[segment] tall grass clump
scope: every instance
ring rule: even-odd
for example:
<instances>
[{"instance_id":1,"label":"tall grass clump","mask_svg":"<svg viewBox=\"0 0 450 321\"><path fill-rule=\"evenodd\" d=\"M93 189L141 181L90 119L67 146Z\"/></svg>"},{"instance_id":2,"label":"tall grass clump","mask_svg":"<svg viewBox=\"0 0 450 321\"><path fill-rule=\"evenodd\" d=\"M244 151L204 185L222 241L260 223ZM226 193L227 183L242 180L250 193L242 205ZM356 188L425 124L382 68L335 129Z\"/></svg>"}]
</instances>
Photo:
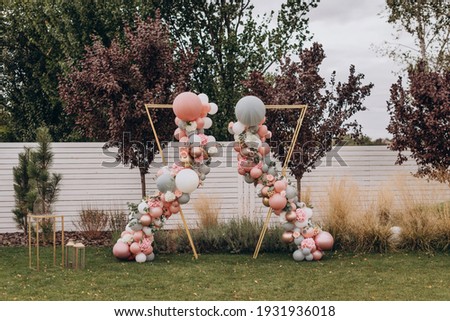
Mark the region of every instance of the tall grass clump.
<instances>
[{"instance_id":1,"label":"tall grass clump","mask_svg":"<svg viewBox=\"0 0 450 321\"><path fill-rule=\"evenodd\" d=\"M126 226L128 222L128 216L125 212L118 210L109 210L108 213L109 218L108 221L108 227L112 234L112 240L113 244L114 244L116 240L120 238L122 231L124 231Z\"/></svg>"},{"instance_id":2,"label":"tall grass clump","mask_svg":"<svg viewBox=\"0 0 450 321\"><path fill-rule=\"evenodd\" d=\"M199 220L199 227L207 229L216 226L218 223L218 219L221 208L221 202L219 199L204 194L200 194L197 199L193 200L193 206L198 216Z\"/></svg>"}]
</instances>

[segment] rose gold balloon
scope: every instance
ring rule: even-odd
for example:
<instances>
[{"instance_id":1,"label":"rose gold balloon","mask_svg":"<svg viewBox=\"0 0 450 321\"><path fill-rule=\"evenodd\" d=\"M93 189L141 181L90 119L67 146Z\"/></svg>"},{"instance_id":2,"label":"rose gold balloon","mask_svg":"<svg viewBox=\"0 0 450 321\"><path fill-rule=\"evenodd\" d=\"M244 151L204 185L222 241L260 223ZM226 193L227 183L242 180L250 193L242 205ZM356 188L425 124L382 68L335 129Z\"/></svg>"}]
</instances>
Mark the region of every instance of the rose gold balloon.
<instances>
[{"instance_id":1,"label":"rose gold balloon","mask_svg":"<svg viewBox=\"0 0 450 321\"><path fill-rule=\"evenodd\" d=\"M253 168L252 168L250 172L250 176L255 179L258 179L262 174L262 170L259 168L255 167Z\"/></svg>"},{"instance_id":2,"label":"rose gold balloon","mask_svg":"<svg viewBox=\"0 0 450 321\"><path fill-rule=\"evenodd\" d=\"M261 190L261 194L266 197L268 196L269 188L270 187L265 186L267 187L263 187Z\"/></svg>"},{"instance_id":3,"label":"rose gold balloon","mask_svg":"<svg viewBox=\"0 0 450 321\"><path fill-rule=\"evenodd\" d=\"M286 185L285 182L280 180L281 181L276 181L274 184L275 191L278 193L280 193L280 192L285 190L286 189Z\"/></svg>"},{"instance_id":4,"label":"rose gold balloon","mask_svg":"<svg viewBox=\"0 0 450 321\"><path fill-rule=\"evenodd\" d=\"M265 137L268 131L268 129L266 125L261 125L258 130L258 134L261 138Z\"/></svg>"},{"instance_id":5,"label":"rose gold balloon","mask_svg":"<svg viewBox=\"0 0 450 321\"><path fill-rule=\"evenodd\" d=\"M291 231L285 231L282 235L282 240L283 242L288 244L294 241L293 232Z\"/></svg>"},{"instance_id":6,"label":"rose gold balloon","mask_svg":"<svg viewBox=\"0 0 450 321\"><path fill-rule=\"evenodd\" d=\"M314 229L312 228L310 228L308 229L301 234L306 238L312 238L314 235Z\"/></svg>"},{"instance_id":7,"label":"rose gold balloon","mask_svg":"<svg viewBox=\"0 0 450 321\"><path fill-rule=\"evenodd\" d=\"M197 125L197 129L203 129L204 125L204 122L203 118L197 118L196 121Z\"/></svg>"},{"instance_id":8,"label":"rose gold balloon","mask_svg":"<svg viewBox=\"0 0 450 321\"><path fill-rule=\"evenodd\" d=\"M262 201L264 206L269 207L269 198L268 197L264 197Z\"/></svg>"},{"instance_id":9,"label":"rose gold balloon","mask_svg":"<svg viewBox=\"0 0 450 321\"><path fill-rule=\"evenodd\" d=\"M127 258L131 255L129 245L120 241L116 243L113 248L113 254L116 258L123 259L129 259Z\"/></svg>"},{"instance_id":10,"label":"rose gold balloon","mask_svg":"<svg viewBox=\"0 0 450 321\"><path fill-rule=\"evenodd\" d=\"M135 242L130 245L130 252L135 255L141 252L141 250L139 244L136 242Z\"/></svg>"},{"instance_id":11,"label":"rose gold balloon","mask_svg":"<svg viewBox=\"0 0 450 321\"><path fill-rule=\"evenodd\" d=\"M293 211L292 211L286 214L286 220L289 222L295 221L296 219L296 213Z\"/></svg>"},{"instance_id":12,"label":"rose gold balloon","mask_svg":"<svg viewBox=\"0 0 450 321\"><path fill-rule=\"evenodd\" d=\"M150 210L150 216L153 218L158 218L162 215L163 211L161 207L151 207Z\"/></svg>"},{"instance_id":13,"label":"rose gold balloon","mask_svg":"<svg viewBox=\"0 0 450 321\"><path fill-rule=\"evenodd\" d=\"M329 232L323 231L322 230L315 238L315 240L316 246L322 250L331 250L333 247L334 241L333 237Z\"/></svg>"},{"instance_id":14,"label":"rose gold balloon","mask_svg":"<svg viewBox=\"0 0 450 321\"><path fill-rule=\"evenodd\" d=\"M143 232L141 231L136 231L133 235L133 239L135 242L139 242L143 237Z\"/></svg>"},{"instance_id":15,"label":"rose gold balloon","mask_svg":"<svg viewBox=\"0 0 450 321\"><path fill-rule=\"evenodd\" d=\"M262 156L266 155L270 153L270 146L266 143L262 144L258 149L258 151Z\"/></svg>"},{"instance_id":16,"label":"rose gold balloon","mask_svg":"<svg viewBox=\"0 0 450 321\"><path fill-rule=\"evenodd\" d=\"M316 261L320 260L323 256L323 252L319 250L315 250L317 251L312 252L313 258L313 260L317 260Z\"/></svg>"},{"instance_id":17,"label":"rose gold balloon","mask_svg":"<svg viewBox=\"0 0 450 321\"><path fill-rule=\"evenodd\" d=\"M203 110L202 103L200 99L197 95L191 92L183 92L176 97L173 102L173 110L176 116L180 119L184 121L193 121L198 118L201 114Z\"/></svg>"},{"instance_id":18,"label":"rose gold balloon","mask_svg":"<svg viewBox=\"0 0 450 321\"><path fill-rule=\"evenodd\" d=\"M151 224L151 220L152 220L150 216L150 215L145 214L147 215L143 215L140 219L140 223L144 226L149 226Z\"/></svg>"},{"instance_id":19,"label":"rose gold balloon","mask_svg":"<svg viewBox=\"0 0 450 321\"><path fill-rule=\"evenodd\" d=\"M271 208L275 210L281 210L285 207L287 203L287 199L279 194L280 193L276 193L270 197L269 202Z\"/></svg>"}]
</instances>

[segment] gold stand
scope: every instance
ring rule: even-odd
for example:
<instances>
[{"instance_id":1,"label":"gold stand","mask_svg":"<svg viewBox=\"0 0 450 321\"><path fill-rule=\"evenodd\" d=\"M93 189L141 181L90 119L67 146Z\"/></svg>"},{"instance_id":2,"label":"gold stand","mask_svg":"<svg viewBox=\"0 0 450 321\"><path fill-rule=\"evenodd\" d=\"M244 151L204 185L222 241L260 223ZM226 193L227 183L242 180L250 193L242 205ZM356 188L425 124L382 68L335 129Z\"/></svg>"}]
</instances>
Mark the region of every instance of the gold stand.
<instances>
[{"instance_id":1,"label":"gold stand","mask_svg":"<svg viewBox=\"0 0 450 321\"><path fill-rule=\"evenodd\" d=\"M292 156L299 133L307 110L307 105L267 105L266 108L269 109L299 109L301 110L300 114L292 139L291 143L282 168L282 175L286 177L286 173L288 166L288 164ZM272 208L269 208L268 212L257 243L253 256L255 260L258 256L259 252L269 224L272 212Z\"/></svg>"},{"instance_id":2,"label":"gold stand","mask_svg":"<svg viewBox=\"0 0 450 321\"><path fill-rule=\"evenodd\" d=\"M164 156L162 148L157 134L156 129L152 120L149 109L152 108L152 109L163 108L163 109L172 108L172 105L164 104L145 104L147 115L149 119L150 123L158 148L160 154L164 165L167 165L167 162ZM181 218L187 235L189 240L190 245L192 249L193 253L195 259L198 259L198 255L191 235L188 226L183 212L180 205L180 209L179 213Z\"/></svg>"},{"instance_id":3,"label":"gold stand","mask_svg":"<svg viewBox=\"0 0 450 321\"><path fill-rule=\"evenodd\" d=\"M30 214L27 216L28 232L28 240L29 268L32 268L32 235L31 237L32 229L32 221L36 222L36 240L35 244L36 252L36 268L38 272L40 268L39 238L39 225L42 220L47 219L53 219L53 264L56 265L56 220L59 219L61 220L61 239L62 261L61 263L64 267L64 216L60 215L34 215Z\"/></svg>"}]
</instances>

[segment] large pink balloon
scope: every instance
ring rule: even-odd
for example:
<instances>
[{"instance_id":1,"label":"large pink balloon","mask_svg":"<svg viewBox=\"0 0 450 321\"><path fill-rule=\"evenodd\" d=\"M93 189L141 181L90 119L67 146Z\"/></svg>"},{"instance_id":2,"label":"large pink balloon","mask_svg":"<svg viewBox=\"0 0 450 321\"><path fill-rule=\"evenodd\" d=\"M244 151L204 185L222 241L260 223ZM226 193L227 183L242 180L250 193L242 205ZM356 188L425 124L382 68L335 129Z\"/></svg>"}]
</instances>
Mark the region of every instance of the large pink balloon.
<instances>
[{"instance_id":1,"label":"large pink balloon","mask_svg":"<svg viewBox=\"0 0 450 321\"><path fill-rule=\"evenodd\" d=\"M325 231L321 231L315 238L315 240L316 246L322 250L331 250L333 247L334 241L333 237L330 233Z\"/></svg>"},{"instance_id":2,"label":"large pink balloon","mask_svg":"<svg viewBox=\"0 0 450 321\"><path fill-rule=\"evenodd\" d=\"M281 210L285 207L287 203L287 199L280 194L278 193L276 193L270 197L269 202L270 207L274 210Z\"/></svg>"},{"instance_id":3,"label":"large pink balloon","mask_svg":"<svg viewBox=\"0 0 450 321\"><path fill-rule=\"evenodd\" d=\"M191 92L183 92L177 96L174 100L173 105L173 110L176 116L180 119L184 121L193 121L200 117L202 113L203 109L202 103L199 97L195 94Z\"/></svg>"},{"instance_id":4,"label":"large pink balloon","mask_svg":"<svg viewBox=\"0 0 450 321\"><path fill-rule=\"evenodd\" d=\"M128 244L127 244L120 241L116 243L113 248L113 254L116 258L121 259L129 259L127 258L131 255Z\"/></svg>"}]
</instances>

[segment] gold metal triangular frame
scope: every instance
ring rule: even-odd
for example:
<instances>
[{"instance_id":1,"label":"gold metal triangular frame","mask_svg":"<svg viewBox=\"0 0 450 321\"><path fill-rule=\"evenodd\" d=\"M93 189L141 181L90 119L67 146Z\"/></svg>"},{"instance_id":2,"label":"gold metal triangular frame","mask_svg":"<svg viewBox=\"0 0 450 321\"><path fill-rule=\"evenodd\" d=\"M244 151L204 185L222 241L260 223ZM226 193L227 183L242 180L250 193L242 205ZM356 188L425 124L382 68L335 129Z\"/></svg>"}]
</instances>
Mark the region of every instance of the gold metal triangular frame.
<instances>
[{"instance_id":1,"label":"gold metal triangular frame","mask_svg":"<svg viewBox=\"0 0 450 321\"><path fill-rule=\"evenodd\" d=\"M307 109L307 105L266 105L266 109L282 110L287 109L300 109L301 111L294 131L289 149L284 161L282 169L282 175L285 176L287 171L289 162L292 156L295 146ZM172 108L172 105L168 104L145 104L147 115L155 137L159 152L165 165L167 165L159 139L153 122L150 113L149 109L165 109ZM266 232L269 224L272 212L272 208L269 208L268 212L253 255L254 260L257 258ZM183 213L180 206L180 214L195 258L197 259L198 255Z\"/></svg>"}]
</instances>

